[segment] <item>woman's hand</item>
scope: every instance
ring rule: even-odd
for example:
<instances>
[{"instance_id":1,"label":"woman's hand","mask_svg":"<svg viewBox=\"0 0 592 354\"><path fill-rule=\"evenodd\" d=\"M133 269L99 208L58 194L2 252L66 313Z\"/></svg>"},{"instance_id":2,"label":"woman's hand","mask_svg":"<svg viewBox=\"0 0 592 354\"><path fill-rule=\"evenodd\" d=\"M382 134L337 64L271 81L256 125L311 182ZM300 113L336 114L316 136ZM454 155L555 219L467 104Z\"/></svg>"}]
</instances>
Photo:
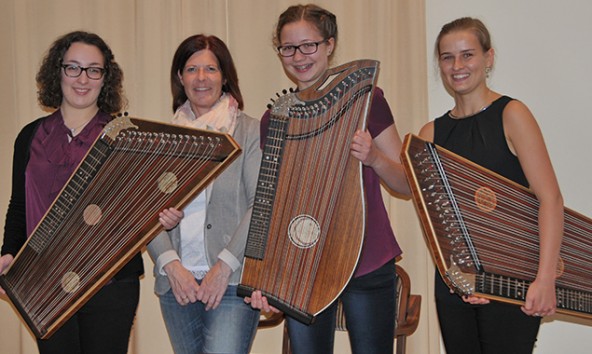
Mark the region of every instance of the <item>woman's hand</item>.
<instances>
[{"instance_id":1,"label":"woman's hand","mask_svg":"<svg viewBox=\"0 0 592 354\"><path fill-rule=\"evenodd\" d=\"M351 154L365 165L368 166L372 166L377 157L376 147L374 146L372 137L368 131L364 130L357 130L352 138L351 149Z\"/></svg>"},{"instance_id":2,"label":"woman's hand","mask_svg":"<svg viewBox=\"0 0 592 354\"><path fill-rule=\"evenodd\" d=\"M488 299L473 295L464 295L463 297L462 295L462 300L467 303L474 305L482 305L489 304L490 302L490 300Z\"/></svg>"},{"instance_id":3,"label":"woman's hand","mask_svg":"<svg viewBox=\"0 0 592 354\"><path fill-rule=\"evenodd\" d=\"M539 316L537 317L547 316L555 314L556 308L556 302L555 279L544 280L537 278L528 288L525 304L520 308L524 313L531 316Z\"/></svg>"},{"instance_id":4,"label":"woman's hand","mask_svg":"<svg viewBox=\"0 0 592 354\"><path fill-rule=\"evenodd\" d=\"M373 138L367 130L357 130L353 136L350 151L351 155L357 159L364 165L372 168L384 183L393 191L403 196L409 196L410 190L403 166L400 162L399 156L401 151L402 143L400 139L395 125L393 124L382 131L377 137Z\"/></svg>"},{"instance_id":5,"label":"woman's hand","mask_svg":"<svg viewBox=\"0 0 592 354\"><path fill-rule=\"evenodd\" d=\"M167 230L171 230L179 224L181 220L184 216L184 213L174 208L168 208L159 213L159 221L163 227Z\"/></svg>"},{"instance_id":6,"label":"woman's hand","mask_svg":"<svg viewBox=\"0 0 592 354\"><path fill-rule=\"evenodd\" d=\"M183 306L197 301L197 293L199 289L199 286L192 273L183 266L180 261L176 260L165 265L164 269L167 275L173 293L178 303Z\"/></svg>"},{"instance_id":7,"label":"woman's hand","mask_svg":"<svg viewBox=\"0 0 592 354\"><path fill-rule=\"evenodd\" d=\"M280 310L272 306L270 306L265 296L263 296L260 290L254 290L250 297L245 297L244 302L251 305L252 308L261 310L265 312L269 312L280 313Z\"/></svg>"},{"instance_id":8,"label":"woman's hand","mask_svg":"<svg viewBox=\"0 0 592 354\"><path fill-rule=\"evenodd\" d=\"M224 295L227 288L232 270L227 264L220 260L218 260L214 266L209 270L202 281L197 294L197 299L207 306L204 310L216 309L220 303Z\"/></svg>"},{"instance_id":9,"label":"woman's hand","mask_svg":"<svg viewBox=\"0 0 592 354\"><path fill-rule=\"evenodd\" d=\"M13 262L14 258L11 254L6 254L0 257L0 274L4 273L4 272L10 265ZM0 294L6 294L4 290L0 287Z\"/></svg>"}]
</instances>

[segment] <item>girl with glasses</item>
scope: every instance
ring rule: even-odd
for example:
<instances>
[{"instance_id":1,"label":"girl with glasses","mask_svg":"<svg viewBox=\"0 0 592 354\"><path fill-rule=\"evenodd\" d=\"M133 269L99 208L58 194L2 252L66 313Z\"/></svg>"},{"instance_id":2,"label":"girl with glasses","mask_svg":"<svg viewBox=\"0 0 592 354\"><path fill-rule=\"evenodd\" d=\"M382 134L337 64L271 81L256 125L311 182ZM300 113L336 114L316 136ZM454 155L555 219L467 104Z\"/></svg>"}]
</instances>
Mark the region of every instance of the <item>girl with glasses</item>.
<instances>
[{"instance_id":1,"label":"girl with glasses","mask_svg":"<svg viewBox=\"0 0 592 354\"><path fill-rule=\"evenodd\" d=\"M395 258L402 253L393 233L381 195L380 182L384 182L396 192L405 195L410 193L399 157L402 144L392 114L381 89L377 88L374 93L368 123L368 130L355 132L350 153L363 163L363 177L368 212L362 252L354 275L340 297L344 310L353 353L392 353L394 344L395 316ZM329 67L330 61L335 52L338 35L336 15L313 4L292 6L280 15L274 38L280 59L286 73L297 86L298 90L303 90L314 84ZM286 319L292 352L296 354L303 353L333 353L337 301L316 317L313 325L306 325L290 317ZM260 291L255 291L250 299L246 299L253 307L278 311L269 306L266 298L262 296ZM261 120L261 138L267 136L270 114L268 110Z\"/></svg>"},{"instance_id":2,"label":"girl with glasses","mask_svg":"<svg viewBox=\"0 0 592 354\"><path fill-rule=\"evenodd\" d=\"M55 41L45 57L36 77L39 89L38 96L40 105L53 111L50 115L38 119L24 127L16 139L13 164L12 192L6 218L5 231L0 260L0 274L10 265L50 206L106 125L112 119L112 115L121 111L126 103L122 86L123 74L109 46L96 34L78 31L66 34ZM139 278L143 273L142 257L138 253L124 267L49 338L37 341L40 354L94 354L121 354L127 352L130 334L139 299ZM164 227L172 227L178 220L167 211L160 219Z\"/></svg>"}]
</instances>

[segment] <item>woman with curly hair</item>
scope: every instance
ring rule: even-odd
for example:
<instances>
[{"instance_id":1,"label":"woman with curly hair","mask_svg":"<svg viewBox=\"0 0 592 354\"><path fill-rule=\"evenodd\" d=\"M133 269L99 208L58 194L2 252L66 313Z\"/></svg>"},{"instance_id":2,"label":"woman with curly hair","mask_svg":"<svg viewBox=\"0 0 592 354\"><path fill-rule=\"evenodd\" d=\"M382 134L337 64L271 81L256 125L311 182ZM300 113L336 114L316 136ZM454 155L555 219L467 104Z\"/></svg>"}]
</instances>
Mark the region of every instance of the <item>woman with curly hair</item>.
<instances>
[{"instance_id":1,"label":"woman with curly hair","mask_svg":"<svg viewBox=\"0 0 592 354\"><path fill-rule=\"evenodd\" d=\"M112 115L122 110L126 104L122 86L123 74L107 44L96 34L76 30L57 39L46 54L36 78L38 86L38 98L40 105L54 111L49 115L38 119L24 127L15 141L11 196L6 217L4 238L0 260L0 273L8 268L35 228L107 123L112 119ZM138 254L126 265L61 327L48 339L38 340L39 351L43 354L54 353L126 353L132 325L139 299L139 276L143 274L142 257ZM161 220L165 227L169 226L165 214Z\"/></svg>"}]
</instances>

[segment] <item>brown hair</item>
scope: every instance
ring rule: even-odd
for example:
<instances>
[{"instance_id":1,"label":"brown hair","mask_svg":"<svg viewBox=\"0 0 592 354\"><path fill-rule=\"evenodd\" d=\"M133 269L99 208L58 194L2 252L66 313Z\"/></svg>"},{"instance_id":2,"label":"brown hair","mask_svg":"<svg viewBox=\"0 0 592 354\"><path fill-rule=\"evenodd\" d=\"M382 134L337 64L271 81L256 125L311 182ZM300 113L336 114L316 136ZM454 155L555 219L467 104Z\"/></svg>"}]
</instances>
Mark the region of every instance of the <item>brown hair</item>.
<instances>
[{"instance_id":1,"label":"brown hair","mask_svg":"<svg viewBox=\"0 0 592 354\"><path fill-rule=\"evenodd\" d=\"M186 63L193 54L199 51L206 49L210 50L216 57L219 63L223 78L226 82L222 87L222 92L227 92L235 98L238 103L238 107L241 111L244 106L243 98L239 87L237 71L230 53L224 42L216 36L211 35L198 34L189 37L182 42L177 49L174 55L170 75L171 87L173 98L173 113L179 107L186 102L187 98L185 91L178 74L182 72Z\"/></svg>"},{"instance_id":2,"label":"brown hair","mask_svg":"<svg viewBox=\"0 0 592 354\"><path fill-rule=\"evenodd\" d=\"M93 33L81 31L75 31L66 34L56 40L51 46L44 58L40 68L36 76L36 80L38 88L38 98L39 104L45 107L58 108L62 104L63 94L61 87L61 67L64 55L73 43L80 42L97 47L101 52L104 58L104 67L105 71L103 79L103 86L98 98L97 105L100 110L110 114L120 112L128 104L123 92L123 72L115 60L112 51L102 38Z\"/></svg>"},{"instance_id":3,"label":"brown hair","mask_svg":"<svg viewBox=\"0 0 592 354\"><path fill-rule=\"evenodd\" d=\"M338 29L336 17L334 14L314 4L308 4L304 5L296 5L288 7L279 17L274 35L273 42L275 47L279 46L281 41L281 32L284 26L290 23L296 22L303 20L312 24L317 28L324 40L327 40L334 37L334 45L336 48L338 36ZM330 57L334 54L334 50Z\"/></svg>"},{"instance_id":4,"label":"brown hair","mask_svg":"<svg viewBox=\"0 0 592 354\"><path fill-rule=\"evenodd\" d=\"M490 35L488 29L481 20L469 17L463 17L445 24L442 28L435 42L434 55L437 61L440 54L439 45L443 36L444 36L452 32L458 31L469 30L473 32L477 38L483 51L486 52L492 48Z\"/></svg>"}]
</instances>

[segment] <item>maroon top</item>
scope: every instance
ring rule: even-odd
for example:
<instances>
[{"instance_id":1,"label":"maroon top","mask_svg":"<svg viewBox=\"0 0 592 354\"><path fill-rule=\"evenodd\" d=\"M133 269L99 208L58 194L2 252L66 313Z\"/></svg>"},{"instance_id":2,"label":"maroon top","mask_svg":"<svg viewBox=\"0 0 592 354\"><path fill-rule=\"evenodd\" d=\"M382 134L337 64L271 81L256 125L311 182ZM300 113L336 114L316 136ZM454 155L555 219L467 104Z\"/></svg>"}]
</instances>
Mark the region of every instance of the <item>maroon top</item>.
<instances>
[{"instance_id":1,"label":"maroon top","mask_svg":"<svg viewBox=\"0 0 592 354\"><path fill-rule=\"evenodd\" d=\"M367 166L363 166L363 182L366 195L366 220L364 242L360 258L353 277L358 277L369 273L379 268L402 253L401 249L395 238L382 197L380 179L373 169ZM367 123L368 130L373 138L377 136L388 127L395 123L389 106L380 88L376 88L374 94ZM261 146L264 146L269 125L270 113L268 109L262 117L260 129L261 137Z\"/></svg>"},{"instance_id":2,"label":"maroon top","mask_svg":"<svg viewBox=\"0 0 592 354\"><path fill-rule=\"evenodd\" d=\"M102 131L105 125L111 120L111 116L101 112L97 113L78 135L72 137L70 131L65 125L62 117L61 110L57 110L41 122L31 143L29 161L25 172L26 202L27 210L26 215L27 233L29 237L37 225L67 182L72 174Z\"/></svg>"}]
</instances>

